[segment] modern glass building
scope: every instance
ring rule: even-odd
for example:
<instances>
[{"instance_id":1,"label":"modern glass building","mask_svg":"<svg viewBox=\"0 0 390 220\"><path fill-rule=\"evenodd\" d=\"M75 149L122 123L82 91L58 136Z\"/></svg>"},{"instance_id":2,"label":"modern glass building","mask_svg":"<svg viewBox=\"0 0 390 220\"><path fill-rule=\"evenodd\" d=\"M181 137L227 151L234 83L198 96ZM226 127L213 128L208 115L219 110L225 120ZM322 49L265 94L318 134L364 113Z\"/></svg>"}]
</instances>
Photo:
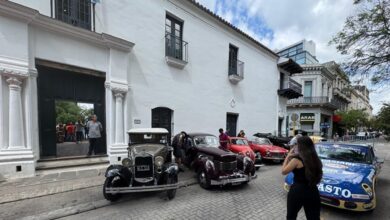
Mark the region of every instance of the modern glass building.
<instances>
[{"instance_id":1,"label":"modern glass building","mask_svg":"<svg viewBox=\"0 0 390 220\"><path fill-rule=\"evenodd\" d=\"M313 41L308 41L304 40L300 42L291 46L278 51L277 54L283 57L290 58L300 65L305 64L315 64L319 63L315 56L315 45Z\"/></svg>"}]
</instances>

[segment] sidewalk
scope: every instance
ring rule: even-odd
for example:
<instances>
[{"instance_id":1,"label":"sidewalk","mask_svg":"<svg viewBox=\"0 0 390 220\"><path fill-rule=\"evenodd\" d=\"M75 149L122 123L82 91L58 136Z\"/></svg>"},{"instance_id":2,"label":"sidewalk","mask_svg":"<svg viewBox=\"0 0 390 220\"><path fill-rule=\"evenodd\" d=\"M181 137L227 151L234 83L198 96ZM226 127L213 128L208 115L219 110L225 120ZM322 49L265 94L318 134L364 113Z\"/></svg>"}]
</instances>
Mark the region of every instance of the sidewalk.
<instances>
[{"instance_id":1,"label":"sidewalk","mask_svg":"<svg viewBox=\"0 0 390 220\"><path fill-rule=\"evenodd\" d=\"M102 186L104 182L104 176L107 166L99 166L93 169L83 170L67 170L57 173L50 173L46 175L38 176L31 178L26 178L13 180L4 182L0 182L0 194L2 195L0 198L0 205L6 203L56 194L77 190L99 186ZM189 170L183 173L179 173L179 184L181 188L196 183L195 174Z\"/></svg>"}]
</instances>

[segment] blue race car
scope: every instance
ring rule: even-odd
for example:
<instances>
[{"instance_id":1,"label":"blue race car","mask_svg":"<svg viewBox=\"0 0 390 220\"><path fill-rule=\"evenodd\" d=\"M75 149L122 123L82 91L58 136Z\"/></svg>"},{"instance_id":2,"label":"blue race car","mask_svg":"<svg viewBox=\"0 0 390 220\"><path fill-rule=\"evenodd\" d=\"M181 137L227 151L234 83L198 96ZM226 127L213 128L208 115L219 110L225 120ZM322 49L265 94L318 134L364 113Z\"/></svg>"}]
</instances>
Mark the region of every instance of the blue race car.
<instances>
[{"instance_id":1,"label":"blue race car","mask_svg":"<svg viewBox=\"0 0 390 220\"><path fill-rule=\"evenodd\" d=\"M359 211L367 211L375 209L376 205L376 197L375 192L376 178L379 173L384 160L376 157L372 146L368 145L356 144L317 143L315 146L317 153L323 164L323 177L321 181L317 186L319 190L322 204L348 210ZM285 189L288 191L293 182L294 176L292 172L285 177Z\"/></svg>"}]
</instances>

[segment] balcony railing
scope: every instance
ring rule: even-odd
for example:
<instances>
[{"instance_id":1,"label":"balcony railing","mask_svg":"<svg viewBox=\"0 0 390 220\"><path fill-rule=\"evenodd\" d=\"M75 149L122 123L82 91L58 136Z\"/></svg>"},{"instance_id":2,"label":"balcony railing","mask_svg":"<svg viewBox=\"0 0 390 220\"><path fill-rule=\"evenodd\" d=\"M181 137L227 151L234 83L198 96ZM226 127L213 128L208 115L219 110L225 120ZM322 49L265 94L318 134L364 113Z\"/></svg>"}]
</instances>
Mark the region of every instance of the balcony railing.
<instances>
[{"instance_id":1,"label":"balcony railing","mask_svg":"<svg viewBox=\"0 0 390 220\"><path fill-rule=\"evenodd\" d=\"M245 63L237 59L233 60L230 60L229 63L228 73L229 79L232 83L236 83L242 80L243 80L244 76L244 67Z\"/></svg>"},{"instance_id":2,"label":"balcony railing","mask_svg":"<svg viewBox=\"0 0 390 220\"><path fill-rule=\"evenodd\" d=\"M284 81L281 88L278 90L278 94L282 96L286 97L289 99L293 99L302 96L302 85L295 81L289 77L288 80Z\"/></svg>"},{"instance_id":3,"label":"balcony railing","mask_svg":"<svg viewBox=\"0 0 390 220\"><path fill-rule=\"evenodd\" d=\"M297 82L291 78L288 79L290 80L285 81L283 84L283 88L280 89L290 89L300 94L302 94L302 85Z\"/></svg>"},{"instance_id":4,"label":"balcony railing","mask_svg":"<svg viewBox=\"0 0 390 220\"><path fill-rule=\"evenodd\" d=\"M173 66L184 67L186 63L187 65L188 59L188 42L184 41L181 37L176 36L172 34L167 33L165 36L166 46L165 54L167 59L168 64L175 65Z\"/></svg>"},{"instance_id":5,"label":"balcony railing","mask_svg":"<svg viewBox=\"0 0 390 220\"><path fill-rule=\"evenodd\" d=\"M88 0L50 0L51 10L51 17L69 24L86 29L95 31L95 3Z\"/></svg>"},{"instance_id":6,"label":"balcony railing","mask_svg":"<svg viewBox=\"0 0 390 220\"><path fill-rule=\"evenodd\" d=\"M326 105L331 108L337 109L337 104L333 101L335 100L330 100L329 97L325 96L320 96L318 97L301 97L294 99L288 100L287 103L289 105Z\"/></svg>"},{"instance_id":7,"label":"balcony railing","mask_svg":"<svg viewBox=\"0 0 390 220\"><path fill-rule=\"evenodd\" d=\"M347 89L343 88L345 89L340 89L336 87L336 88L333 89L333 92L335 96L338 96L344 99L349 102L352 100L350 100L351 98L351 92Z\"/></svg>"}]
</instances>

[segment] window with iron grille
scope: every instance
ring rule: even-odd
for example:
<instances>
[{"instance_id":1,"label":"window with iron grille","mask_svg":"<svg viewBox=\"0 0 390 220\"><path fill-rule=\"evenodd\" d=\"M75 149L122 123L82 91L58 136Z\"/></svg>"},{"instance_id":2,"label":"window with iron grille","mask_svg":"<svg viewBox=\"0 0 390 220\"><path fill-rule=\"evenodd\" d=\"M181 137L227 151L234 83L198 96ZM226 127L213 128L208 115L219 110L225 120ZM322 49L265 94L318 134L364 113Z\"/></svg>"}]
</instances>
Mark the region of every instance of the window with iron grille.
<instances>
[{"instance_id":1,"label":"window with iron grille","mask_svg":"<svg viewBox=\"0 0 390 220\"><path fill-rule=\"evenodd\" d=\"M91 30L91 0L55 0L55 18L69 24L90 30Z\"/></svg>"},{"instance_id":2,"label":"window with iron grille","mask_svg":"<svg viewBox=\"0 0 390 220\"><path fill-rule=\"evenodd\" d=\"M238 53L238 48L230 44L229 47L229 75L237 75Z\"/></svg>"},{"instance_id":3,"label":"window with iron grille","mask_svg":"<svg viewBox=\"0 0 390 220\"><path fill-rule=\"evenodd\" d=\"M169 15L166 15L165 31L166 35L166 56L174 57L174 58L178 59L183 60L183 47L185 43L184 44L182 39L183 31L183 22Z\"/></svg>"}]
</instances>

